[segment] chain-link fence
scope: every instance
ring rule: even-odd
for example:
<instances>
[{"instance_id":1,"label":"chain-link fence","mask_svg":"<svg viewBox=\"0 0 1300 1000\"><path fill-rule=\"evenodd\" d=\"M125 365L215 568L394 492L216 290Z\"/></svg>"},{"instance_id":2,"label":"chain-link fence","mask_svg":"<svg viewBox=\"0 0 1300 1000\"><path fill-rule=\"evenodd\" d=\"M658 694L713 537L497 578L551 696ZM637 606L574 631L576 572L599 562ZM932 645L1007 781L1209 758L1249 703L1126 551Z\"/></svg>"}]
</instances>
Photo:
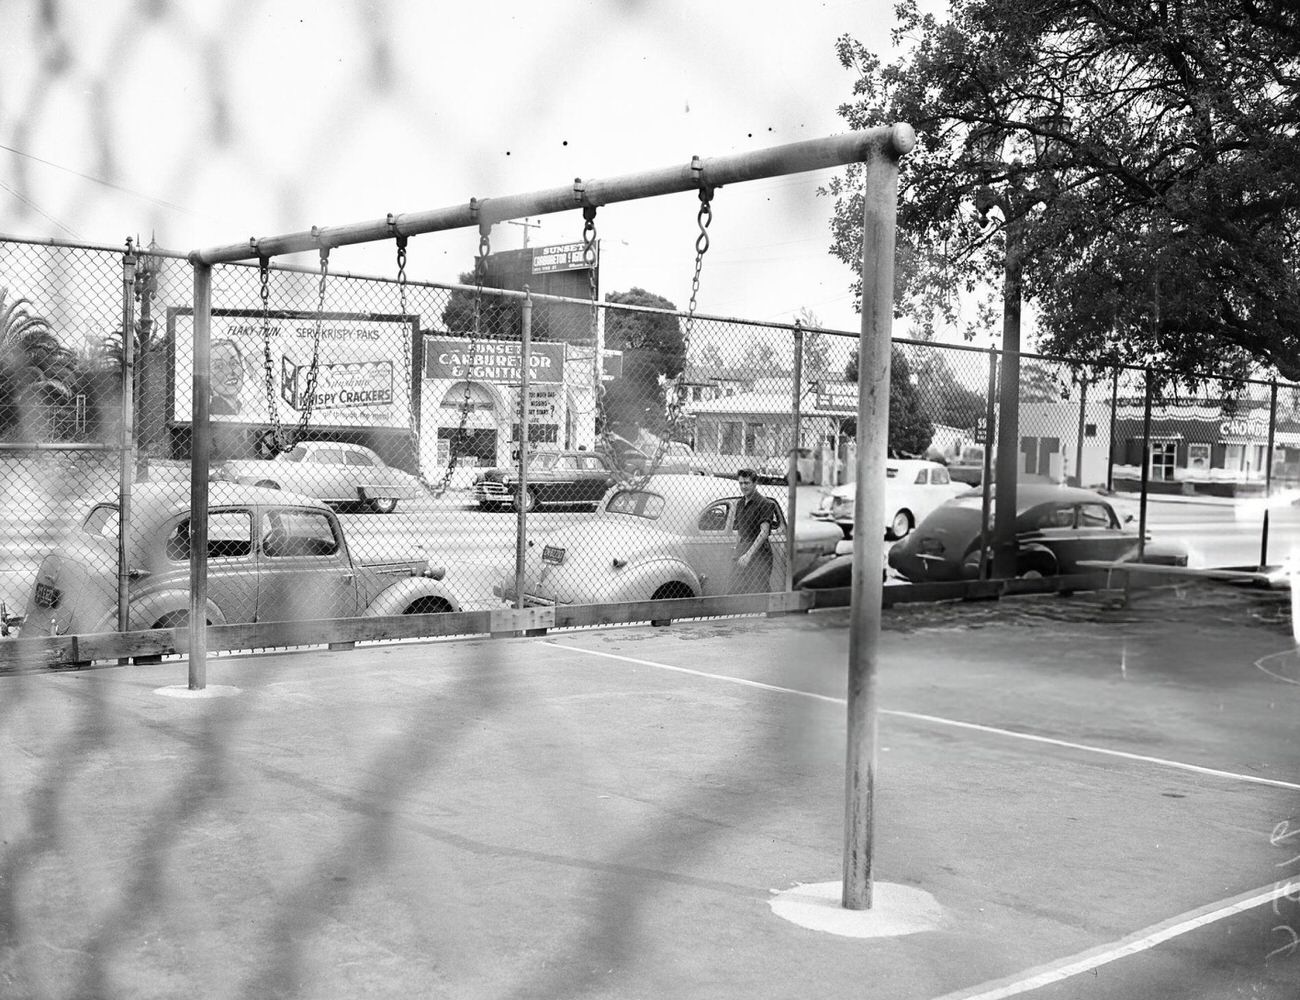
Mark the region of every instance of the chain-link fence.
<instances>
[{"instance_id":1,"label":"chain-link fence","mask_svg":"<svg viewBox=\"0 0 1300 1000\"><path fill-rule=\"evenodd\" d=\"M330 273L326 259L320 269L225 265L213 269L207 584L209 622L216 625L488 610L508 606L633 605L738 592L787 592L852 529L853 504L822 497L855 478L856 340L850 334L494 288L477 268L475 283L454 286L409 280L400 259L393 279ZM176 253L12 242L0 244L5 301L0 440L6 532L0 599L25 636L173 628L188 618L194 312L191 270ZM1020 366L1017 455L1019 478L1130 492L1259 496L1300 482L1299 387L1222 381L1184 398L1141 371L1114 371L1025 355ZM936 463L906 470L909 500L888 499L885 536L904 537L959 484L980 488L995 471L999 355L952 345L897 341L892 354L890 452ZM746 573L737 571L740 469L751 470L770 503L771 560Z\"/></svg>"}]
</instances>

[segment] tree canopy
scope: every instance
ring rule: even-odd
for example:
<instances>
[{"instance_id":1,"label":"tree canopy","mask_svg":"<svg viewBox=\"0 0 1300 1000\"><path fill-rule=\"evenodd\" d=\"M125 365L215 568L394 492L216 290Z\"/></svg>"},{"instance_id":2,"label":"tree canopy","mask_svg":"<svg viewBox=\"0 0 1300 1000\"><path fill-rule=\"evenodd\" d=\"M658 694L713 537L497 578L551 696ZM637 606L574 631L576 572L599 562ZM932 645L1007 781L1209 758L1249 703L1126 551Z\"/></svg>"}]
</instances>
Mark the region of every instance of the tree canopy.
<instances>
[{"instance_id":1,"label":"tree canopy","mask_svg":"<svg viewBox=\"0 0 1300 1000\"><path fill-rule=\"evenodd\" d=\"M1263 363L1292 378L1300 376L1300 278L1296 273L1300 215L1300 8L1286 0L951 0L947 18L922 13L916 0L900 0L895 40L905 55L888 64L847 35L838 41L840 63L856 75L852 98L839 111L854 129L907 121L917 130L917 147L901 162L897 278L898 308L924 326L956 319L955 293L1000 287L1009 220L1023 220L1024 297L1035 304L1041 350L1084 360L1168 365L1190 381L1195 371ZM833 252L856 270L861 237L860 166L827 189L836 199Z\"/></svg>"},{"instance_id":2,"label":"tree canopy","mask_svg":"<svg viewBox=\"0 0 1300 1000\"><path fill-rule=\"evenodd\" d=\"M933 424L923 400L912 378L911 366L905 353L897 344L891 347L889 403L888 451L893 455L919 456L923 454L929 446L933 437ZM846 365L844 375L846 380L857 383L859 374L859 356L855 348Z\"/></svg>"},{"instance_id":3,"label":"tree canopy","mask_svg":"<svg viewBox=\"0 0 1300 1000\"><path fill-rule=\"evenodd\" d=\"M604 394L605 420L614 427L639 428L648 421L657 430L662 423L664 404L663 381L676 378L683 370L686 357L686 345L674 302L638 287L634 287L627 291L607 293L605 300L608 304L651 308L669 312L651 312L617 309L605 310L605 348L623 352L622 376L607 384Z\"/></svg>"}]
</instances>

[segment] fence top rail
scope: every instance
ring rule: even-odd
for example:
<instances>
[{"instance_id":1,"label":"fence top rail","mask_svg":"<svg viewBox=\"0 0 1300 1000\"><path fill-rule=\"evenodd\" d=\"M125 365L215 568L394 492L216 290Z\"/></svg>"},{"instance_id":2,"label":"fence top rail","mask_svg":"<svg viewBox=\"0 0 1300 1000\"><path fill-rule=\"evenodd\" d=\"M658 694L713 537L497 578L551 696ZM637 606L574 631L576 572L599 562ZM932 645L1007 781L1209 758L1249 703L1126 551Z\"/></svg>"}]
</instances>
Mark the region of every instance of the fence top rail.
<instances>
[{"instance_id":1,"label":"fence top rail","mask_svg":"<svg viewBox=\"0 0 1300 1000\"><path fill-rule=\"evenodd\" d=\"M709 158L694 157L687 164L612 178L584 181L579 178L569 185L518 195L479 199L439 209L395 215L383 219L331 227L312 227L311 231L251 239L242 243L191 251L190 262L205 265L286 254L475 226L485 233L495 222L594 207L606 204L692 190L708 190L735 183L839 166L884 155L896 159L913 149L916 134L908 124L897 124L840 135L796 142L745 153Z\"/></svg>"}]
</instances>

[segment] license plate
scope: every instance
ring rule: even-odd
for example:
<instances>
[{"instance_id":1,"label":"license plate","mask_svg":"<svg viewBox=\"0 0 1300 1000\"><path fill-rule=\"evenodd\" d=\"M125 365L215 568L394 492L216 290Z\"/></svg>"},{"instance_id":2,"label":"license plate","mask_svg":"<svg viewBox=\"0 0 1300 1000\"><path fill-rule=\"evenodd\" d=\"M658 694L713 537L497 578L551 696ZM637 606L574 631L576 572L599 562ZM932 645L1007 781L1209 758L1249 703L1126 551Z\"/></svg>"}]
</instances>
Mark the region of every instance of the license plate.
<instances>
[{"instance_id":1,"label":"license plate","mask_svg":"<svg viewBox=\"0 0 1300 1000\"><path fill-rule=\"evenodd\" d=\"M38 606L48 608L57 608L61 597L60 591L56 588L50 585L37 582L35 589L35 602Z\"/></svg>"},{"instance_id":2,"label":"license plate","mask_svg":"<svg viewBox=\"0 0 1300 1000\"><path fill-rule=\"evenodd\" d=\"M543 547L542 561L546 563L558 565L563 563L566 550L562 547L557 547L548 545Z\"/></svg>"}]
</instances>

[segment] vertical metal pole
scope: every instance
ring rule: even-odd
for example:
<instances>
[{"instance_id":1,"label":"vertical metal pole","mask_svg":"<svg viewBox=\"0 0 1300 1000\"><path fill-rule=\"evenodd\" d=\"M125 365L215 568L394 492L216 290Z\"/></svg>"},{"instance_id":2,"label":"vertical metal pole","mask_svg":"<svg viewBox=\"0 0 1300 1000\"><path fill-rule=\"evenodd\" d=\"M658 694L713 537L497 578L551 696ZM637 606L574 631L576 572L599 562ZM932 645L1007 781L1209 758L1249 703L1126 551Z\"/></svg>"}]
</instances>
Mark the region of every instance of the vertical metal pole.
<instances>
[{"instance_id":1,"label":"vertical metal pole","mask_svg":"<svg viewBox=\"0 0 1300 1000\"><path fill-rule=\"evenodd\" d=\"M529 286L524 284L525 296L522 313L521 336L521 379L519 403L520 414L519 461L519 484L517 496L517 519L515 565L516 608L521 609L525 606L524 591L524 570L527 534L527 514L526 510L528 493L527 471L528 467L528 417L530 380L532 302Z\"/></svg>"},{"instance_id":2,"label":"vertical metal pole","mask_svg":"<svg viewBox=\"0 0 1300 1000\"><path fill-rule=\"evenodd\" d=\"M1076 486L1081 487L1085 485L1082 478L1083 445L1086 422L1086 411L1088 380L1085 375L1080 382L1080 398L1076 445L1075 466Z\"/></svg>"},{"instance_id":3,"label":"vertical metal pole","mask_svg":"<svg viewBox=\"0 0 1300 1000\"><path fill-rule=\"evenodd\" d=\"M211 451L211 429L209 425L211 312L212 269L210 265L194 263L194 317L190 489L190 549L189 690L206 689L206 629L208 474Z\"/></svg>"},{"instance_id":4,"label":"vertical metal pole","mask_svg":"<svg viewBox=\"0 0 1300 1000\"><path fill-rule=\"evenodd\" d=\"M993 541L993 577L1007 578L1016 576L1018 545L1016 535L1016 501L1019 464L1019 445L1018 422L1021 331L1021 294L1023 217L1015 198L1008 196L1006 210L1008 214L1006 235L1003 339L1001 365L998 448L997 457L997 490L1004 501L995 505Z\"/></svg>"},{"instance_id":5,"label":"vertical metal pole","mask_svg":"<svg viewBox=\"0 0 1300 1000\"><path fill-rule=\"evenodd\" d=\"M981 529L981 546L979 574L981 580L989 579L990 561L990 513L992 498L992 461L995 433L998 363L997 349L991 347L989 351L989 366L981 482L982 498Z\"/></svg>"},{"instance_id":6,"label":"vertical metal pole","mask_svg":"<svg viewBox=\"0 0 1300 1000\"><path fill-rule=\"evenodd\" d=\"M1113 476L1115 437L1117 412L1119 367L1113 369L1112 382L1112 395L1110 411L1107 451L1107 474L1106 487L1108 491L1113 490Z\"/></svg>"},{"instance_id":7,"label":"vertical metal pole","mask_svg":"<svg viewBox=\"0 0 1300 1000\"><path fill-rule=\"evenodd\" d=\"M122 351L121 374L121 424L119 444L119 510L117 576L117 628L121 633L129 630L129 587L128 534L131 522L131 488L134 465L133 451L134 429L134 289L137 259L129 238L123 260Z\"/></svg>"},{"instance_id":8,"label":"vertical metal pole","mask_svg":"<svg viewBox=\"0 0 1300 1000\"><path fill-rule=\"evenodd\" d=\"M793 566L795 554L795 520L797 513L798 460L801 437L802 362L804 339L804 332L800 321L796 319L794 337L792 412L793 419L791 443L787 474L787 518L785 545L786 552L785 591L793 591Z\"/></svg>"},{"instance_id":9,"label":"vertical metal pole","mask_svg":"<svg viewBox=\"0 0 1300 1000\"><path fill-rule=\"evenodd\" d=\"M885 464L887 452L898 165L895 157L883 153L872 156L865 166L861 329L859 345L859 391L857 433L855 523L862 527L854 543L847 696L846 810L842 905L858 911L872 906L873 809L877 720L875 694L882 602L883 531L879 527L885 523Z\"/></svg>"},{"instance_id":10,"label":"vertical metal pole","mask_svg":"<svg viewBox=\"0 0 1300 1000\"><path fill-rule=\"evenodd\" d=\"M1144 423L1143 436L1143 463L1141 474L1138 561L1142 561L1145 549L1149 481L1151 461L1151 452L1150 431L1153 395L1151 370L1147 368L1145 373Z\"/></svg>"},{"instance_id":11,"label":"vertical metal pole","mask_svg":"<svg viewBox=\"0 0 1300 1000\"><path fill-rule=\"evenodd\" d=\"M1267 450L1265 458L1265 496L1266 502L1261 537L1261 546L1259 564L1261 568L1267 564L1268 549L1269 515L1267 501L1271 494L1272 476L1277 410L1277 383L1275 379L1271 381L1270 394L1270 411Z\"/></svg>"}]
</instances>

